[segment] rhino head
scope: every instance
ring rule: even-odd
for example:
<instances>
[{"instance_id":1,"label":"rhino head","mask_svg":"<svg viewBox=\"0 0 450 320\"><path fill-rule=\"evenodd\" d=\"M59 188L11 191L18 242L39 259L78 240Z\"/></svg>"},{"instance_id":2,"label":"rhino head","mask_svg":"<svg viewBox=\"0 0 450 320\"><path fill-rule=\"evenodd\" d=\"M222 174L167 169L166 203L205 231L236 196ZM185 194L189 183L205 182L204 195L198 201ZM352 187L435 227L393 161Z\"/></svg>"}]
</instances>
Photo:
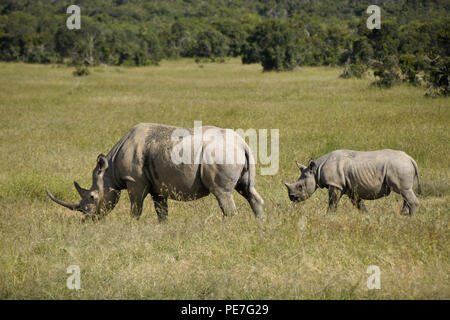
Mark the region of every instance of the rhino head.
<instances>
[{"instance_id":1,"label":"rhino head","mask_svg":"<svg viewBox=\"0 0 450 320\"><path fill-rule=\"evenodd\" d=\"M100 154L97 159L97 164L92 174L92 185L90 189L84 189L74 180L74 185L81 198L80 203L74 203L62 201L58 199L48 190L46 191L51 200L71 210L79 211L84 214L84 219L89 218L98 219L104 216L114 208L120 197L120 191L112 187L114 186L112 178L109 177L107 170L109 166L107 158L102 154Z\"/></svg>"},{"instance_id":2,"label":"rhino head","mask_svg":"<svg viewBox=\"0 0 450 320\"><path fill-rule=\"evenodd\" d=\"M296 161L296 164L299 169L301 174L299 178L293 184L284 183L288 190L289 199L294 202L299 202L304 201L310 197L314 193L317 188L317 182L316 184L315 174L317 170L317 166L314 160L311 159L308 164L308 166L304 166Z\"/></svg>"}]
</instances>

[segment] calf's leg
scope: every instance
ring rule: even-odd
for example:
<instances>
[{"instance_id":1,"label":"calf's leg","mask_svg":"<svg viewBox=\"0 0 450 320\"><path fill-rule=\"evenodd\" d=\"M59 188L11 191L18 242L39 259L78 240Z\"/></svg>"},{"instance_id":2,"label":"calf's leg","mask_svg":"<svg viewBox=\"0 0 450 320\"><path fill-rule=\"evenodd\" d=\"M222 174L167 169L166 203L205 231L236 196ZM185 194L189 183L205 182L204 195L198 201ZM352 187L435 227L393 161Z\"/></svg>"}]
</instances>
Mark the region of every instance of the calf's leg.
<instances>
[{"instance_id":1,"label":"calf's leg","mask_svg":"<svg viewBox=\"0 0 450 320\"><path fill-rule=\"evenodd\" d=\"M362 199L358 199L357 203L357 207L360 211L364 212L368 212L368 211L363 200Z\"/></svg>"},{"instance_id":2,"label":"calf's leg","mask_svg":"<svg viewBox=\"0 0 450 320\"><path fill-rule=\"evenodd\" d=\"M405 201L404 199L403 204L401 211L401 214L404 215L408 215L409 213L409 209L406 199Z\"/></svg>"},{"instance_id":3,"label":"calf's leg","mask_svg":"<svg viewBox=\"0 0 450 320\"><path fill-rule=\"evenodd\" d=\"M329 206L328 211L332 211L333 212L337 210L337 206L339 201L342 196L342 190L332 186L330 186L329 189Z\"/></svg>"},{"instance_id":4,"label":"calf's leg","mask_svg":"<svg viewBox=\"0 0 450 320\"><path fill-rule=\"evenodd\" d=\"M356 196L351 196L350 198L352 202L353 205L357 207L357 209L363 212L367 212L367 209L362 199L361 199Z\"/></svg>"}]
</instances>

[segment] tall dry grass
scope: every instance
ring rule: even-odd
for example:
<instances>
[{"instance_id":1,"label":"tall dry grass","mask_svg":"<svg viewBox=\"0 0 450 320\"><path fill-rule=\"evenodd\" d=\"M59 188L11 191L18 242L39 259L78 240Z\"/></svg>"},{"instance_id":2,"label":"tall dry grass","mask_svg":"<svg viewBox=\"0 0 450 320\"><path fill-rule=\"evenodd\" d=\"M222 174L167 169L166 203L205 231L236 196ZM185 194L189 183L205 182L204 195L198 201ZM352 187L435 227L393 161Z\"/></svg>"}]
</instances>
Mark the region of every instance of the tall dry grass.
<instances>
[{"instance_id":1,"label":"tall dry grass","mask_svg":"<svg viewBox=\"0 0 450 320\"><path fill-rule=\"evenodd\" d=\"M304 68L288 73L263 73L258 65L241 65L237 59L221 64L206 64L201 68L191 60L163 62L159 67L137 68L97 67L89 77L75 78L67 67L0 63L0 84L0 298L78 299L82 298L209 299L446 299L450 298L449 255L450 170L449 166L450 112L448 98L428 99L423 96L423 89L404 86L383 90L370 87L368 80L345 80L337 78L341 70L330 68ZM129 217L129 202L125 192L117 208L101 223L81 223L78 215L58 206L46 197L44 190L48 187L63 199L78 199L72 182L75 178L84 187L90 186L90 175L98 154L107 152L135 123L150 122L192 127L195 119L205 124L231 128L280 129L280 169L276 176L257 176L257 189L264 199L267 222L255 221L246 200L235 194L239 215L222 222L220 209L212 196L190 203L169 201L169 223L159 225L151 200L147 198L141 220L135 221ZM404 150L418 162L424 192L417 215L408 218L399 214L402 202L398 195L366 203L370 213L361 215L344 197L336 214L326 214L327 194L322 189L302 205L292 205L282 182L295 180L299 176L293 160L303 162L338 148L365 150L388 148ZM66 267L79 264L81 271L81 290L67 290ZM368 290L366 268L375 264L381 268L381 290Z\"/></svg>"}]
</instances>

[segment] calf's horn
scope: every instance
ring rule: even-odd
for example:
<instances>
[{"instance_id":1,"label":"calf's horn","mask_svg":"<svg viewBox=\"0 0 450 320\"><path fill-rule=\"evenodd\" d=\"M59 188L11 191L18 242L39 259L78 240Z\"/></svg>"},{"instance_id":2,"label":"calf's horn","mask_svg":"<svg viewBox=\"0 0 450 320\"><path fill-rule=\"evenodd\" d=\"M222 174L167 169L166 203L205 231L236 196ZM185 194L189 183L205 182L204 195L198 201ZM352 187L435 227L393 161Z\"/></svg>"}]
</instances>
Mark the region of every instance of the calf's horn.
<instances>
[{"instance_id":1,"label":"calf's horn","mask_svg":"<svg viewBox=\"0 0 450 320\"><path fill-rule=\"evenodd\" d=\"M296 161L295 162L300 171L304 170L304 169L307 167L303 165Z\"/></svg>"}]
</instances>

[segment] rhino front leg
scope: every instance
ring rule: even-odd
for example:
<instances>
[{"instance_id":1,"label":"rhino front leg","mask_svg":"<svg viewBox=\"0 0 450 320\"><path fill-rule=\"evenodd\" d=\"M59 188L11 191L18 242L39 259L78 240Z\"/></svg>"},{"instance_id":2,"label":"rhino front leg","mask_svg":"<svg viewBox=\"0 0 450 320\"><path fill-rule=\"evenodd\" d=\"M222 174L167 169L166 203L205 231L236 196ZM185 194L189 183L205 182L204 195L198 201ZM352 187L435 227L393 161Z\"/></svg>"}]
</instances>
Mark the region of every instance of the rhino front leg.
<instances>
[{"instance_id":1,"label":"rhino front leg","mask_svg":"<svg viewBox=\"0 0 450 320\"><path fill-rule=\"evenodd\" d=\"M147 195L149 190L148 185L144 185L136 182L127 182L127 188L131 204L131 213L134 218L139 219L142 213L143 204L144 200Z\"/></svg>"},{"instance_id":2,"label":"rhino front leg","mask_svg":"<svg viewBox=\"0 0 450 320\"><path fill-rule=\"evenodd\" d=\"M158 221L161 223L166 221L168 213L168 201L167 197L162 196L158 195L152 195L152 199L153 199L156 212L158 217Z\"/></svg>"},{"instance_id":3,"label":"rhino front leg","mask_svg":"<svg viewBox=\"0 0 450 320\"><path fill-rule=\"evenodd\" d=\"M214 195L219 203L219 205L225 217L234 215L237 211L232 194L231 192L215 192Z\"/></svg>"},{"instance_id":4,"label":"rhino front leg","mask_svg":"<svg viewBox=\"0 0 450 320\"><path fill-rule=\"evenodd\" d=\"M329 188L329 206L328 210L333 212L337 210L337 206L339 201L342 196L342 190L341 190L338 188L331 186Z\"/></svg>"}]
</instances>

